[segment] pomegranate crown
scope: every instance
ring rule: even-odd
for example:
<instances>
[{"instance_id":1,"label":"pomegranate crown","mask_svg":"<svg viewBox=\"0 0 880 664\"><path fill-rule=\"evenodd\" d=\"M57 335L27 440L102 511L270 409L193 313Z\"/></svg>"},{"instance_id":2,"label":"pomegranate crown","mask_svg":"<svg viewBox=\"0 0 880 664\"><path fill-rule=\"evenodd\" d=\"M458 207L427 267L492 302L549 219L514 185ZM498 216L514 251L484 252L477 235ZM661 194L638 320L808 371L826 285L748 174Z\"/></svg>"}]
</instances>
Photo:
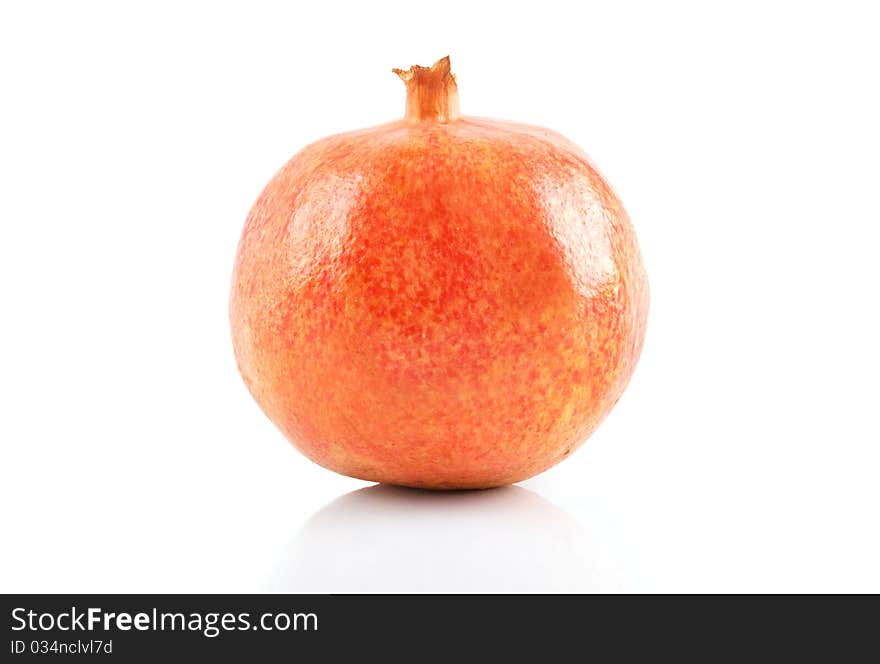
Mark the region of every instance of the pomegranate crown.
<instances>
[{"instance_id":1,"label":"pomegranate crown","mask_svg":"<svg viewBox=\"0 0 880 664\"><path fill-rule=\"evenodd\" d=\"M406 70L396 68L391 70L403 80L407 87L406 111L405 120L414 123L428 122L447 123L452 122L460 117L458 90L455 76L451 72L451 64L449 56L442 58L429 67L414 65Z\"/></svg>"}]
</instances>

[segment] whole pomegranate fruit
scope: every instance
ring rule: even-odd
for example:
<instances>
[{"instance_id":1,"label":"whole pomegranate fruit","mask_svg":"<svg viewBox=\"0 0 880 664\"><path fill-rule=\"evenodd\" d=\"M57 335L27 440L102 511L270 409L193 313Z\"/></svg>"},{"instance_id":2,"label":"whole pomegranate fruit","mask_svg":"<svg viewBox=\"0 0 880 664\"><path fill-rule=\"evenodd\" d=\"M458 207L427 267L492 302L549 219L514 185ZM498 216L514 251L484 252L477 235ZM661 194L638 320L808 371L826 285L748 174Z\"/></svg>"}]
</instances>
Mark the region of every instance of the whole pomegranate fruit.
<instances>
[{"instance_id":1,"label":"whole pomegranate fruit","mask_svg":"<svg viewBox=\"0 0 880 664\"><path fill-rule=\"evenodd\" d=\"M648 305L648 286L633 229L618 198L578 147L547 129L460 115L456 81L446 57L432 66L394 70L407 84L406 118L380 126L329 137L305 147L272 178L249 213L236 256L230 310L235 353L242 378L265 413L306 456L329 469L361 479L434 489L494 487L528 478L563 460L600 424L626 387L642 348Z\"/></svg>"}]
</instances>

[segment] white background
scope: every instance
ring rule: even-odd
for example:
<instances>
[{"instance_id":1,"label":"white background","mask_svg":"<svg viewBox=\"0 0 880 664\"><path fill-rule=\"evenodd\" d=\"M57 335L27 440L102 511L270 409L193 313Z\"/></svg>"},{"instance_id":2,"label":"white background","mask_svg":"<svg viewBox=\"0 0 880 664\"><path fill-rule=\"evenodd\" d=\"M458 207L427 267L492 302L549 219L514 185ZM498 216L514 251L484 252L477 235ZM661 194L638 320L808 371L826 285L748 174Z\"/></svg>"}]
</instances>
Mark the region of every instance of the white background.
<instances>
[{"instance_id":1,"label":"white background","mask_svg":"<svg viewBox=\"0 0 880 664\"><path fill-rule=\"evenodd\" d=\"M0 440L0 591L160 591L363 590L880 591L878 384L878 243L880 239L880 21L868 2L785 3L457 2L438 3L4 3L0 15ZM429 63L449 52L459 79L463 112L549 126L583 146L621 195L637 228L652 285L652 307L643 357L629 389L605 424L573 458L516 488L481 493L427 494L368 485L321 469L297 453L258 410L235 371L226 312L233 255L246 213L267 179L300 147L325 135L401 117L405 90L390 68Z\"/></svg>"}]
</instances>

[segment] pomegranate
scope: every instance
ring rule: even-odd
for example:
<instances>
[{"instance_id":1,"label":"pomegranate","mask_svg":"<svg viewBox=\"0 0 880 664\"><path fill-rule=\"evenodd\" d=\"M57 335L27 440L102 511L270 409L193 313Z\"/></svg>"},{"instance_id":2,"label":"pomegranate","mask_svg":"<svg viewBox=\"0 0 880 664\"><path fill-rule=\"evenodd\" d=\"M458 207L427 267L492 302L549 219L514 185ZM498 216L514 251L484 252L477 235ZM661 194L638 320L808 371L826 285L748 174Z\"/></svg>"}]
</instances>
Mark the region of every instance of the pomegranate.
<instances>
[{"instance_id":1,"label":"pomegranate","mask_svg":"<svg viewBox=\"0 0 880 664\"><path fill-rule=\"evenodd\" d=\"M642 348L648 308L648 286L634 231L619 200L579 147L548 129L460 115L456 80L447 57L430 66L395 71L407 85L406 112L403 120L322 139L299 152L272 178L249 213L235 260L230 309L234 349L242 377L264 412L306 456L329 470L367 480L434 489L483 488L513 483L541 472L568 456L602 421L627 386Z\"/></svg>"}]
</instances>

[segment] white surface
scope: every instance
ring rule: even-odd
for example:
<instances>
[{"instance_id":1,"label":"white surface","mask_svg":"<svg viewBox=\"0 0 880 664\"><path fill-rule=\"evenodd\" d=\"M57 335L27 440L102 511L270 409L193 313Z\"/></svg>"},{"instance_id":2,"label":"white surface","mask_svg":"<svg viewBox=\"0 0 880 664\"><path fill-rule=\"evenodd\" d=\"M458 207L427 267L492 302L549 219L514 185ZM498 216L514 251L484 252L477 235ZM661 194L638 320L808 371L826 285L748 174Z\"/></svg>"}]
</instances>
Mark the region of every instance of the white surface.
<instances>
[{"instance_id":1,"label":"white surface","mask_svg":"<svg viewBox=\"0 0 880 664\"><path fill-rule=\"evenodd\" d=\"M880 591L880 438L877 425L880 133L878 16L869 3L738 3L722 10L711 3L542 3L237 3L4 3L0 15L0 286L2 290L0 459L0 591L459 590ZM365 485L313 466L289 446L253 403L236 373L225 314L234 249L247 211L267 179L295 150L327 134L383 122L403 114L404 89L389 68L429 63L448 52L459 77L463 112L546 125L581 143L614 185L635 222L652 282L652 307L643 359L627 393L597 434L569 460L518 488L485 494L429 495Z\"/></svg>"}]
</instances>

